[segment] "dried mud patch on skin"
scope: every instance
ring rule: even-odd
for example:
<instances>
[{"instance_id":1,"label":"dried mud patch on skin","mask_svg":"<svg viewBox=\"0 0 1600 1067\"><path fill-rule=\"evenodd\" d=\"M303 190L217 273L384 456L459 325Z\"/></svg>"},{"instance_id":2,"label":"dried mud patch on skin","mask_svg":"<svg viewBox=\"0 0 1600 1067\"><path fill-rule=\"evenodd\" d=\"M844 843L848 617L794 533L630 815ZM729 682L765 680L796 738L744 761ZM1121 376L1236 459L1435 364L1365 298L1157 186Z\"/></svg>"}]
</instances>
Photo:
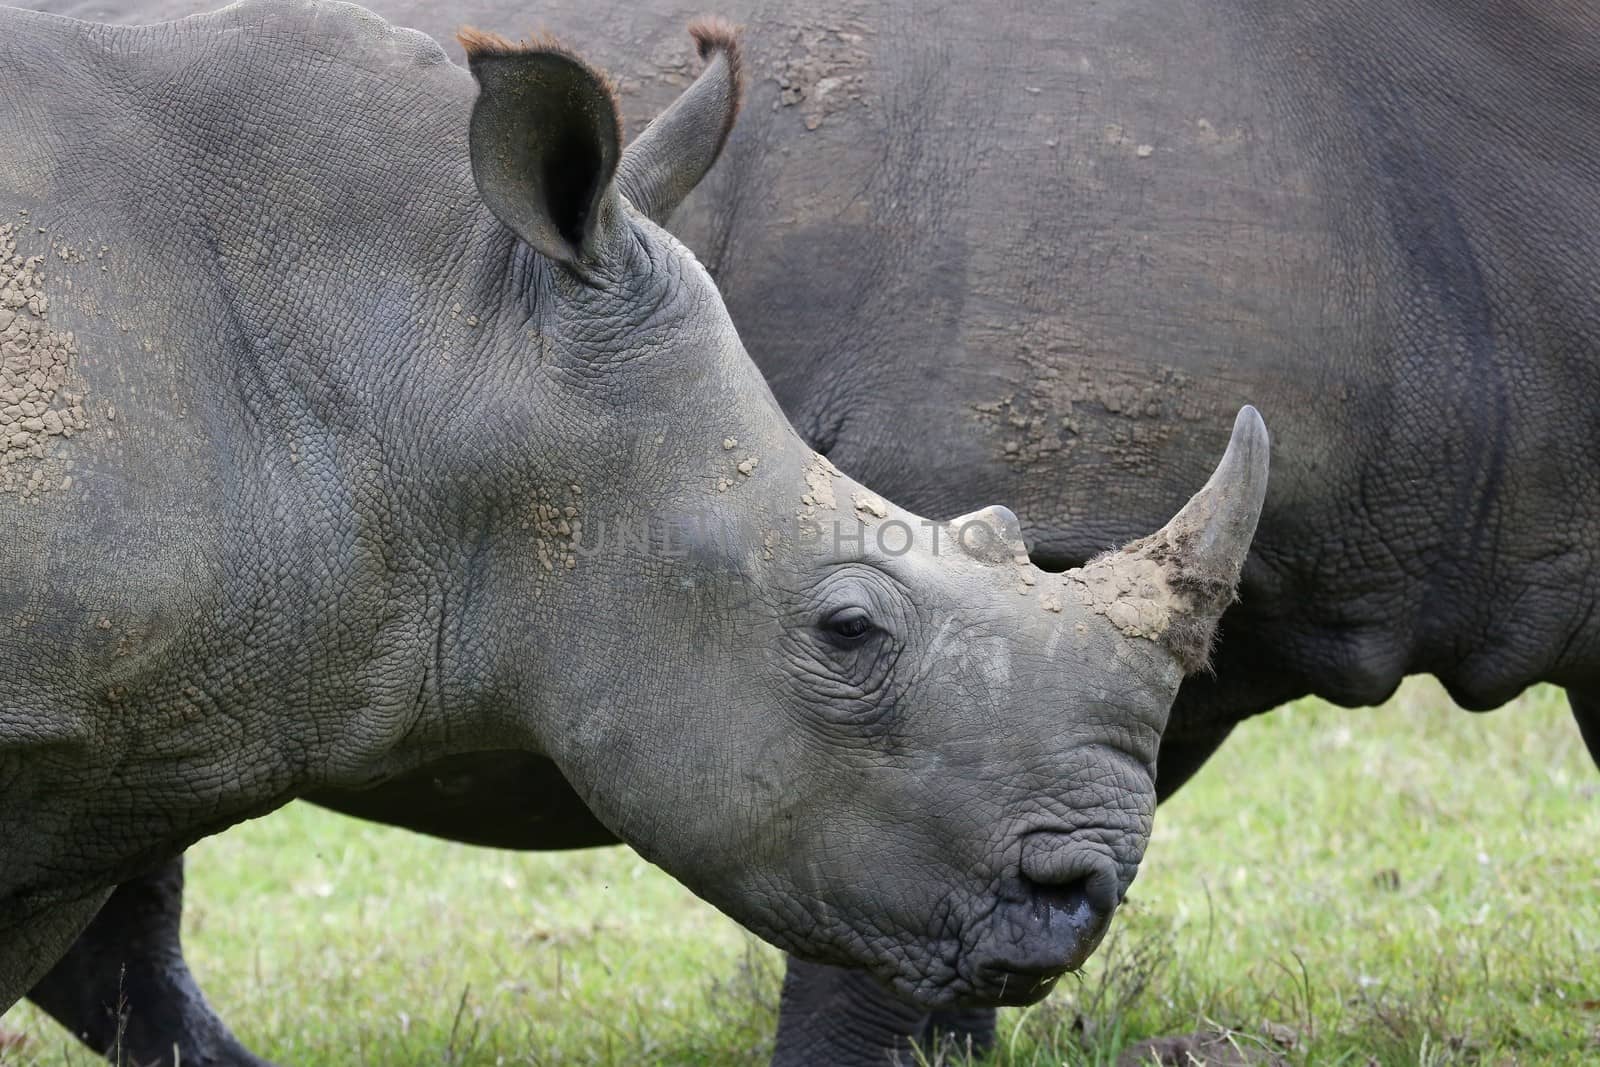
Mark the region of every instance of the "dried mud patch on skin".
<instances>
[{"instance_id":1,"label":"dried mud patch on skin","mask_svg":"<svg viewBox=\"0 0 1600 1067\"><path fill-rule=\"evenodd\" d=\"M1108 438L1107 446L1100 446L1122 469L1139 470L1158 456L1179 421L1201 417L1184 403L1190 384L1189 376L1180 370L1139 368L1124 372L1101 365L1094 369L1061 369L1049 363L1030 360L1031 378L1010 394L973 405L974 418L989 427L998 440L1001 459L1018 470L1053 463L1070 454L1090 432Z\"/></svg>"},{"instance_id":2,"label":"dried mud patch on skin","mask_svg":"<svg viewBox=\"0 0 1600 1067\"><path fill-rule=\"evenodd\" d=\"M834 480L844 477L837 467L823 455L814 452L802 471L804 486L798 494L798 506L795 511L797 529L802 537L821 537L825 522L818 513L827 512L833 513L833 522L839 522L839 506ZM768 553L782 539L778 536L764 545Z\"/></svg>"},{"instance_id":3,"label":"dried mud patch on skin","mask_svg":"<svg viewBox=\"0 0 1600 1067\"><path fill-rule=\"evenodd\" d=\"M886 519L889 513L887 506L882 499L875 494L862 490L852 494L852 503L855 510L861 514L880 519Z\"/></svg>"},{"instance_id":4,"label":"dried mud patch on skin","mask_svg":"<svg viewBox=\"0 0 1600 1067\"><path fill-rule=\"evenodd\" d=\"M15 226L0 223L0 492L17 493L25 499L53 490L70 488L71 482L58 442L89 428L83 405L83 391L73 376L77 351L72 333L54 330L49 322L49 299L45 291L45 255L25 257L18 252Z\"/></svg>"},{"instance_id":5,"label":"dried mud patch on skin","mask_svg":"<svg viewBox=\"0 0 1600 1067\"><path fill-rule=\"evenodd\" d=\"M1190 545L1191 531L1162 531L1092 559L1084 568L1061 575L1069 597L1101 615L1126 636L1157 641L1172 654L1187 675L1207 668L1217 619L1236 594L1234 584L1229 577L1207 574L1196 567Z\"/></svg>"},{"instance_id":6,"label":"dried mud patch on skin","mask_svg":"<svg viewBox=\"0 0 1600 1067\"><path fill-rule=\"evenodd\" d=\"M719 458L719 469L712 488L718 493L724 493L738 485L741 480L753 477L760 462L760 457L753 453L742 455L735 453L732 458L726 456ZM723 439L721 446L723 453L732 453L738 446L738 438L728 437ZM729 464L725 468L720 464Z\"/></svg>"},{"instance_id":7,"label":"dried mud patch on skin","mask_svg":"<svg viewBox=\"0 0 1600 1067\"><path fill-rule=\"evenodd\" d=\"M582 534L582 487L574 484L569 486L567 495L547 490L535 491L525 508L521 527L534 532L534 550L540 570L546 575L555 575L577 568L577 547Z\"/></svg>"},{"instance_id":8,"label":"dried mud patch on skin","mask_svg":"<svg viewBox=\"0 0 1600 1067\"><path fill-rule=\"evenodd\" d=\"M807 487L800 495L800 506L797 510L797 516L806 520L815 516L818 508L835 511L838 507L834 484L834 480L843 476L837 467L819 453L815 453L802 472Z\"/></svg>"},{"instance_id":9,"label":"dried mud patch on skin","mask_svg":"<svg viewBox=\"0 0 1600 1067\"><path fill-rule=\"evenodd\" d=\"M1169 630L1174 619L1188 609L1187 600L1170 587L1168 569L1151 559L1114 553L1098 558L1080 572L1068 572L1063 581L1072 600L1104 616L1125 636L1161 640Z\"/></svg>"},{"instance_id":10,"label":"dried mud patch on skin","mask_svg":"<svg viewBox=\"0 0 1600 1067\"><path fill-rule=\"evenodd\" d=\"M853 23L843 23L837 26L819 27L812 26L789 29L782 47L784 55L772 65L772 75L780 89L773 109L796 107L801 109L806 130L815 130L831 115L855 105L870 106L864 73L870 68L870 58L863 46L866 36L865 28Z\"/></svg>"}]
</instances>

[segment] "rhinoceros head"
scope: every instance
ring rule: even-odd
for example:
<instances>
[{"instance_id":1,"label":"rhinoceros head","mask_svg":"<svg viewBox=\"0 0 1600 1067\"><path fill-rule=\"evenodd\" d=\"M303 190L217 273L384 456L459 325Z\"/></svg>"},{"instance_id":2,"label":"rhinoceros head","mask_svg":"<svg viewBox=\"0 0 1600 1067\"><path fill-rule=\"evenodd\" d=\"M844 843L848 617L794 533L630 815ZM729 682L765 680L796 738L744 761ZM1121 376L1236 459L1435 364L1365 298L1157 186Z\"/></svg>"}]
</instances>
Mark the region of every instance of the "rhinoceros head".
<instances>
[{"instance_id":1,"label":"rhinoceros head","mask_svg":"<svg viewBox=\"0 0 1600 1067\"><path fill-rule=\"evenodd\" d=\"M563 49L465 37L480 89L471 124L471 165L484 202L506 232L507 309L495 335L517 345L526 439L484 441L485 462L505 501L503 520L480 540L485 564L474 657L484 697L522 744L551 756L599 818L626 841L757 933L807 958L864 967L924 1004L1031 1001L1092 951L1135 873L1152 825L1156 749L1181 677L1204 661L1217 617L1229 602L1263 502L1269 446L1255 411L1242 410L1216 475L1162 531L1063 575L1032 567L1013 515L999 506L949 522L923 521L848 479L795 435L741 345L712 281L688 251L656 224L716 159L738 103L737 61L727 34L701 29L707 73L624 154L614 100L603 79Z\"/></svg>"}]
</instances>

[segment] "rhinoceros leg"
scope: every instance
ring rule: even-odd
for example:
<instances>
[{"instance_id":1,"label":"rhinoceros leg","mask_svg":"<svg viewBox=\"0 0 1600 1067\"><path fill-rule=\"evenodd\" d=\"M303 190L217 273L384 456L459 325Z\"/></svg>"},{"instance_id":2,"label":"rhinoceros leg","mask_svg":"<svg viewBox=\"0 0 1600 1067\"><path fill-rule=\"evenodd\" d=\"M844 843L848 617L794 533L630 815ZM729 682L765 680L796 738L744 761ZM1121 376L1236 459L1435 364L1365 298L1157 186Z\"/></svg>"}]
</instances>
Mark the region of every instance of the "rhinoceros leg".
<instances>
[{"instance_id":1,"label":"rhinoceros leg","mask_svg":"<svg viewBox=\"0 0 1600 1067\"><path fill-rule=\"evenodd\" d=\"M1156 782L1158 803L1165 802L1202 767L1232 732L1234 723L1224 725L1202 731L1185 732L1181 736L1164 738L1158 755Z\"/></svg>"},{"instance_id":2,"label":"rhinoceros leg","mask_svg":"<svg viewBox=\"0 0 1600 1067\"><path fill-rule=\"evenodd\" d=\"M1581 693L1568 688L1567 693L1570 707L1578 726L1581 735L1592 758L1600 767L1600 694Z\"/></svg>"},{"instance_id":3,"label":"rhinoceros leg","mask_svg":"<svg viewBox=\"0 0 1600 1067\"><path fill-rule=\"evenodd\" d=\"M243 1047L209 1007L182 958L180 935L184 868L180 857L151 873L119 886L63 958L30 991L29 998L92 1048L106 1055L120 1048L122 1062L144 1065L181 1065L200 1067L272 1067Z\"/></svg>"},{"instance_id":4,"label":"rhinoceros leg","mask_svg":"<svg viewBox=\"0 0 1600 1067\"><path fill-rule=\"evenodd\" d=\"M831 1064L840 1067L882 1067L886 1064L912 1064L911 1047L924 1036L930 1016L888 992L864 972L802 962L790 956L787 965L780 1005L780 1016L772 1067L809 1067L816 1064Z\"/></svg>"}]
</instances>

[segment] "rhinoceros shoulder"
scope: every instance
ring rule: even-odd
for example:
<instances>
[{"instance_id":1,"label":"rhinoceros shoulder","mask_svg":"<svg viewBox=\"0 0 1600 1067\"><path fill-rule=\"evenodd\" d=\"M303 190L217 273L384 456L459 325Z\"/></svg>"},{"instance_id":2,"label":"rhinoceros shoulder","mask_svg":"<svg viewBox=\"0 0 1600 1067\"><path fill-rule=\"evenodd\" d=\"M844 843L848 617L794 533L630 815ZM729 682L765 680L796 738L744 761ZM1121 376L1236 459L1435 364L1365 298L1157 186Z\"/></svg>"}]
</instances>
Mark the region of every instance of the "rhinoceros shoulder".
<instances>
[{"instance_id":1,"label":"rhinoceros shoulder","mask_svg":"<svg viewBox=\"0 0 1600 1067\"><path fill-rule=\"evenodd\" d=\"M191 61L202 69L215 65L207 54L216 51L230 56L223 69L237 77L240 66L278 67L298 53L325 55L348 67L447 66L450 60L441 46L425 33L391 23L366 8L339 0L241 0L216 10L161 21L162 7L152 12L159 20L144 19L134 25L91 23L65 15L20 9L0 9L10 39L21 46L51 45L58 69L70 68L73 58L92 58L111 72L147 67L166 68Z\"/></svg>"}]
</instances>

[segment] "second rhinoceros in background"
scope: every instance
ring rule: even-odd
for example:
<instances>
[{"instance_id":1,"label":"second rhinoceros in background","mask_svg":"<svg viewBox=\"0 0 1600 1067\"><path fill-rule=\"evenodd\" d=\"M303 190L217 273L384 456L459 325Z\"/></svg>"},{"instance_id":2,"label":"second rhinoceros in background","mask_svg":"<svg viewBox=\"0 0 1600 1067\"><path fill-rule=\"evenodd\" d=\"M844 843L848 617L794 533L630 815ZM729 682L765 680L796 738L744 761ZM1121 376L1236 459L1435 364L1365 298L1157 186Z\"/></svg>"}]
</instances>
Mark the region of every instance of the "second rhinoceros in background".
<instances>
[{"instance_id":1,"label":"second rhinoceros in background","mask_svg":"<svg viewBox=\"0 0 1600 1067\"><path fill-rule=\"evenodd\" d=\"M707 274L657 222L714 161L740 97L731 34L714 24L696 30L709 71L624 154L616 102L602 77L560 46L465 34L471 76L426 39L343 4L258 0L161 28L102 27L0 8L0 214L8 285L27 297L6 334L6 383L73 433L25 422L7 439L0 505L1 560L0 719L0 1010L28 990L95 915L110 889L209 833L310 792L354 789L459 753L499 748L541 758L594 820L763 937L807 959L862 968L921 1006L1029 1002L1090 954L1134 875L1150 832L1157 744L1181 677L1204 662L1216 618L1229 602L1264 499L1268 444L1259 416L1245 408L1213 478L1164 529L1064 574L1034 568L1010 512L994 507L949 524L925 521L870 493L800 442L744 351ZM581 553L583 529L633 532Z\"/></svg>"}]
</instances>

